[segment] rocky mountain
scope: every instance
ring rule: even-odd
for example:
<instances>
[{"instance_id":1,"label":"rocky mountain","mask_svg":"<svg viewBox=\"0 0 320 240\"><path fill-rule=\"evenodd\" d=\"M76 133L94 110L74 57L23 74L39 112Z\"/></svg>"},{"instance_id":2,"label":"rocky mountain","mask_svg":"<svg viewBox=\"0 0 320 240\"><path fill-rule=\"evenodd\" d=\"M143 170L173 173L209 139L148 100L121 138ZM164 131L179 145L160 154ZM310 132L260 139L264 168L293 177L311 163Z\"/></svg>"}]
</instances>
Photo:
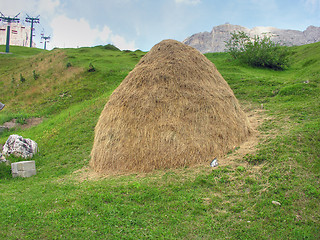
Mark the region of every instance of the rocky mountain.
<instances>
[{"instance_id":1,"label":"rocky mountain","mask_svg":"<svg viewBox=\"0 0 320 240\"><path fill-rule=\"evenodd\" d=\"M222 24L224 25L214 26L211 32L204 32L195 34L189 37L182 42L197 49L202 53L215 52L223 52L225 49L225 41L229 40L233 32L243 31L252 37L256 35L263 37L265 35L270 37L272 41L283 44L288 46L310 44L308 43L320 42L320 27L310 26L304 31L281 29L270 27L255 27L251 29L242 26L229 24Z\"/></svg>"}]
</instances>

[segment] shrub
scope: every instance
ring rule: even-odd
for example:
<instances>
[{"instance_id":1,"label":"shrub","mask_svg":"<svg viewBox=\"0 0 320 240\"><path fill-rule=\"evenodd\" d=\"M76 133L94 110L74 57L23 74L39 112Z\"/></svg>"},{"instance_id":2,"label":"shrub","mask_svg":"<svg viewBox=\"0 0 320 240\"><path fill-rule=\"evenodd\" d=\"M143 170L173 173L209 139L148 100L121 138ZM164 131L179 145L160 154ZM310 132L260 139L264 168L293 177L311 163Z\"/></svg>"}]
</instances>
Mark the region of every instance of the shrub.
<instances>
[{"instance_id":1,"label":"shrub","mask_svg":"<svg viewBox=\"0 0 320 240\"><path fill-rule=\"evenodd\" d=\"M37 74L35 70L33 70L33 76L34 80L37 80L40 76L41 75Z\"/></svg>"},{"instance_id":2,"label":"shrub","mask_svg":"<svg viewBox=\"0 0 320 240\"><path fill-rule=\"evenodd\" d=\"M90 63L89 66L88 72L95 72L96 70L92 63Z\"/></svg>"},{"instance_id":3,"label":"shrub","mask_svg":"<svg viewBox=\"0 0 320 240\"><path fill-rule=\"evenodd\" d=\"M20 82L22 83L26 81L26 80L20 72Z\"/></svg>"},{"instance_id":4,"label":"shrub","mask_svg":"<svg viewBox=\"0 0 320 240\"><path fill-rule=\"evenodd\" d=\"M66 65L66 68L72 67L72 65L69 61Z\"/></svg>"},{"instance_id":5,"label":"shrub","mask_svg":"<svg viewBox=\"0 0 320 240\"><path fill-rule=\"evenodd\" d=\"M242 62L251 66L258 67L268 68L278 70L283 70L289 66L289 55L290 53L288 47L282 46L278 43L271 41L270 37L265 36L262 38L258 36L251 38L245 33L242 30L237 33L235 32L230 35L232 35L229 41L226 41L227 52L229 52L232 57Z\"/></svg>"}]
</instances>

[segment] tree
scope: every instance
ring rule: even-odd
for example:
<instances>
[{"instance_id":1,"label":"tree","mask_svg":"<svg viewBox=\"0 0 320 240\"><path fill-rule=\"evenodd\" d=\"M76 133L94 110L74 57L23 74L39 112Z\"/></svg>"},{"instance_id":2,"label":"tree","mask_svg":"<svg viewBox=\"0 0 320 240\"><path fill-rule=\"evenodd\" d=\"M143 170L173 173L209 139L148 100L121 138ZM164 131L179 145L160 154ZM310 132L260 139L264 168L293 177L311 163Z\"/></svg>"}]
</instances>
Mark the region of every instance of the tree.
<instances>
[{"instance_id":1,"label":"tree","mask_svg":"<svg viewBox=\"0 0 320 240\"><path fill-rule=\"evenodd\" d=\"M271 41L270 37L265 36L262 38L258 36L251 38L243 31L231 33L231 37L229 41L226 41L227 50L234 59L238 59L239 61L252 66L256 67L260 67L273 69L278 70L283 70L289 66L289 50L287 46L282 46L278 43Z\"/></svg>"}]
</instances>

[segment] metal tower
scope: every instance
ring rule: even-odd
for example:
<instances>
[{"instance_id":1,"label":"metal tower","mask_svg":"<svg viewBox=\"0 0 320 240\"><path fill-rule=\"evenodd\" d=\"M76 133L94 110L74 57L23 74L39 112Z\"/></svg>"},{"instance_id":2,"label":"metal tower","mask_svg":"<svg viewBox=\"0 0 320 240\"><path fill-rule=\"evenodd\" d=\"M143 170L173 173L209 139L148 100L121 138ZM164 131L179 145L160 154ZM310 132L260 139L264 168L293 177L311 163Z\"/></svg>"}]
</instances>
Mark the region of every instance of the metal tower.
<instances>
[{"instance_id":1,"label":"metal tower","mask_svg":"<svg viewBox=\"0 0 320 240\"><path fill-rule=\"evenodd\" d=\"M18 17L20 13L18 14L14 17L11 17L7 16L9 17L4 16L0 11L0 21L6 22L8 23L7 27L7 31L6 46L6 53L9 53L10 39L10 24L13 22L18 22L21 20Z\"/></svg>"},{"instance_id":2,"label":"metal tower","mask_svg":"<svg viewBox=\"0 0 320 240\"><path fill-rule=\"evenodd\" d=\"M29 17L28 14L25 21L27 22L31 22L31 28L30 43L30 49L32 46L33 30L33 24L35 23L39 23L40 21L39 16L41 15L39 15L36 17L35 18L31 17Z\"/></svg>"}]
</instances>

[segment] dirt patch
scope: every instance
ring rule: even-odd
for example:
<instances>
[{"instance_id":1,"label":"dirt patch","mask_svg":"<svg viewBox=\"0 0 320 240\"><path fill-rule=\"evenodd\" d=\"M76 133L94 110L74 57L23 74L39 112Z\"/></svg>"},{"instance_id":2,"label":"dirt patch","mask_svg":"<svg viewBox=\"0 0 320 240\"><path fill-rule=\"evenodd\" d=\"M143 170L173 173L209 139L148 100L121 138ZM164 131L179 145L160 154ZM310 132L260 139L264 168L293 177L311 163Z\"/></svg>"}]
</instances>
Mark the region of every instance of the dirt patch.
<instances>
[{"instance_id":1,"label":"dirt patch","mask_svg":"<svg viewBox=\"0 0 320 240\"><path fill-rule=\"evenodd\" d=\"M5 122L2 126L8 129L12 129L16 128L27 129L31 127L35 126L43 122L43 118L39 118L36 117L32 118L26 119L24 124L18 123L17 119L12 119L11 121L7 122Z\"/></svg>"},{"instance_id":2,"label":"dirt patch","mask_svg":"<svg viewBox=\"0 0 320 240\"><path fill-rule=\"evenodd\" d=\"M29 118L31 119L27 119L25 124L21 125L21 128L24 129L25 129L38 125L43 122L43 118Z\"/></svg>"}]
</instances>

